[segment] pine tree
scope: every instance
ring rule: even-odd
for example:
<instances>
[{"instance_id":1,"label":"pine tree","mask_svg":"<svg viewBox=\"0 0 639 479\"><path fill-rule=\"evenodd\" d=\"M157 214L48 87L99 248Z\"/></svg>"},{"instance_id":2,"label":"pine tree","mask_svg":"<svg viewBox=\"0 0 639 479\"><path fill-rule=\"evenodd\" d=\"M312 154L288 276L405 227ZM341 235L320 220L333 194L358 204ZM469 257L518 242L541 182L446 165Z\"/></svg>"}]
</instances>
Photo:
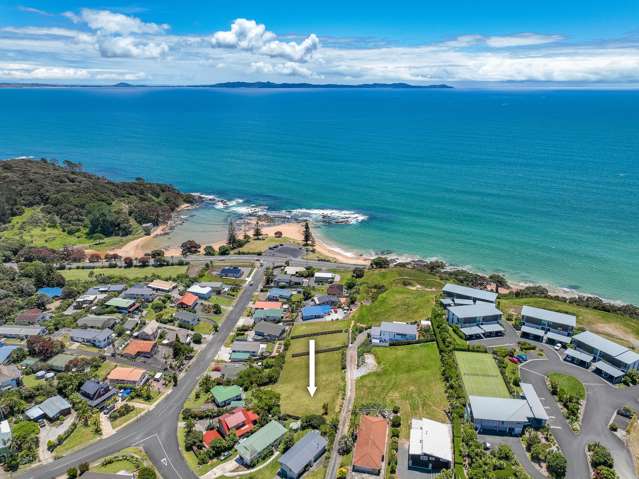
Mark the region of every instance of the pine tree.
<instances>
[{"instance_id":1,"label":"pine tree","mask_svg":"<svg viewBox=\"0 0 639 479\"><path fill-rule=\"evenodd\" d=\"M262 231L259 223L259 219L256 219L253 235L254 238L260 238L262 234Z\"/></svg>"},{"instance_id":2,"label":"pine tree","mask_svg":"<svg viewBox=\"0 0 639 479\"><path fill-rule=\"evenodd\" d=\"M307 220L304 225L304 235L303 233L304 245L306 246L310 245L314 243L314 241L310 227L310 226Z\"/></svg>"},{"instance_id":3,"label":"pine tree","mask_svg":"<svg viewBox=\"0 0 639 479\"><path fill-rule=\"evenodd\" d=\"M235 226L233 221L230 221L229 224L228 228L227 243L229 246L233 247L237 244L238 240L236 235Z\"/></svg>"}]
</instances>

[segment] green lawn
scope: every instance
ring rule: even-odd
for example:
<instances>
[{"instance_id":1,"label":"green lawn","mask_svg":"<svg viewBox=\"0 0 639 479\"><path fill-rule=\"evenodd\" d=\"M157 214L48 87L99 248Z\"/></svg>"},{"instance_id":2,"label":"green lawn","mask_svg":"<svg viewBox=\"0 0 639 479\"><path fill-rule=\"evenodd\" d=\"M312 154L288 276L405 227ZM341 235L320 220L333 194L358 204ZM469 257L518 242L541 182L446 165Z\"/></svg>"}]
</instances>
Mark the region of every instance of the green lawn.
<instances>
[{"instance_id":1,"label":"green lawn","mask_svg":"<svg viewBox=\"0 0 639 479\"><path fill-rule=\"evenodd\" d=\"M292 353L304 352L308 351L308 344L310 339L315 340L315 347L316 351L325 348L330 348L340 346L346 346L348 342L348 333L335 333L337 334L323 335L293 340L288 351Z\"/></svg>"},{"instance_id":2,"label":"green lawn","mask_svg":"<svg viewBox=\"0 0 639 479\"><path fill-rule=\"evenodd\" d=\"M232 306L232 305L236 299L236 298L232 296L220 295L214 295L207 301L213 304L218 304L221 306Z\"/></svg>"},{"instance_id":3,"label":"green lawn","mask_svg":"<svg viewBox=\"0 0 639 479\"><path fill-rule=\"evenodd\" d=\"M443 282L433 275L419 270L404 268L388 268L390 269L367 270L363 278L358 281L360 285L360 294L363 298L367 297L369 290L369 286L382 285L387 289L395 287L403 287L415 289L430 290L440 291L443 286Z\"/></svg>"},{"instance_id":4,"label":"green lawn","mask_svg":"<svg viewBox=\"0 0 639 479\"><path fill-rule=\"evenodd\" d=\"M143 413L145 411L141 408L135 407L132 411L125 415L115 420L111 421L112 427L116 428L124 424Z\"/></svg>"},{"instance_id":5,"label":"green lawn","mask_svg":"<svg viewBox=\"0 0 639 479\"><path fill-rule=\"evenodd\" d=\"M586 391L584 385L576 378L572 376L554 372L548 375L549 379L558 383L559 391L565 391L568 395L577 397L583 401L586 397Z\"/></svg>"},{"instance_id":6,"label":"green lawn","mask_svg":"<svg viewBox=\"0 0 639 479\"><path fill-rule=\"evenodd\" d=\"M135 461L126 459L120 460L104 465L101 464L111 456L100 460L99 465L90 468L91 471L99 473L112 474L116 474L123 471L134 473L138 470ZM130 447L119 451L112 456L131 456L139 459L148 467L155 468L146 454L143 449L135 447Z\"/></svg>"},{"instance_id":7,"label":"green lawn","mask_svg":"<svg viewBox=\"0 0 639 479\"><path fill-rule=\"evenodd\" d=\"M292 336L304 334L311 334L326 331L344 331L348 329L349 325L349 320L342 320L338 321L325 321L302 323L296 323L293 328L291 334Z\"/></svg>"},{"instance_id":8,"label":"green lawn","mask_svg":"<svg viewBox=\"0 0 639 479\"><path fill-rule=\"evenodd\" d=\"M356 405L381 402L390 407L399 405L402 418L401 438L408 438L411 418L420 418L424 417L439 421L447 422L445 411L447 407L445 388L441 375L439 353L436 343L389 347L378 347L373 350L378 366L378 370L368 374L357 380L356 391Z\"/></svg>"},{"instance_id":9,"label":"green lawn","mask_svg":"<svg viewBox=\"0 0 639 479\"><path fill-rule=\"evenodd\" d=\"M509 398L511 397L492 355L485 353L464 352L456 351L455 355L462 377L465 389L468 395L486 396L492 397Z\"/></svg>"},{"instance_id":10,"label":"green lawn","mask_svg":"<svg viewBox=\"0 0 639 479\"><path fill-rule=\"evenodd\" d=\"M577 326L584 328L627 346L633 346L639 349L639 322L622 315L591 309L546 298L511 298L499 300L500 309L505 313L512 312L519 314L523 305L527 305L575 315L577 319Z\"/></svg>"},{"instance_id":11,"label":"green lawn","mask_svg":"<svg viewBox=\"0 0 639 479\"><path fill-rule=\"evenodd\" d=\"M394 287L381 294L372 304L365 304L359 307L353 315L353 321L357 323L369 326L374 326L378 325L383 321L390 321L413 322L423 320L429 318L438 293L434 292L418 290L414 290L403 287Z\"/></svg>"},{"instance_id":12,"label":"green lawn","mask_svg":"<svg viewBox=\"0 0 639 479\"><path fill-rule=\"evenodd\" d=\"M153 276L166 279L175 277L186 272L187 265L171 265L173 266L153 267L111 268L79 269L72 269L59 271L66 280L78 280L85 281L90 278L89 273L92 272L94 276L101 274L114 277L123 277L129 279L135 279Z\"/></svg>"},{"instance_id":13,"label":"green lawn","mask_svg":"<svg viewBox=\"0 0 639 479\"><path fill-rule=\"evenodd\" d=\"M22 381L24 385L25 386L29 388L34 388L37 386L42 385L46 382L44 380L38 379L35 377L35 373L30 375L22 376Z\"/></svg>"},{"instance_id":14,"label":"green lawn","mask_svg":"<svg viewBox=\"0 0 639 479\"><path fill-rule=\"evenodd\" d=\"M116 364L112 362L107 360L107 361L103 362L100 366L96 372L96 376L101 380L104 380L109 373L115 368Z\"/></svg>"},{"instance_id":15,"label":"green lawn","mask_svg":"<svg viewBox=\"0 0 639 479\"><path fill-rule=\"evenodd\" d=\"M301 245L301 242L285 237L279 238L271 237L267 237L260 240L252 239L247 244L242 247L235 250L232 252L247 253L261 253L267 250L270 246L282 244L288 244Z\"/></svg>"},{"instance_id":16,"label":"green lawn","mask_svg":"<svg viewBox=\"0 0 639 479\"><path fill-rule=\"evenodd\" d=\"M213 329L213 325L208 321L202 320L194 327L194 332L197 332L204 335L209 334L210 334Z\"/></svg>"},{"instance_id":17,"label":"green lawn","mask_svg":"<svg viewBox=\"0 0 639 479\"><path fill-rule=\"evenodd\" d=\"M277 474L280 468L279 461L278 463L279 456L271 460L267 465L256 471L244 477L248 479L271 479L279 477ZM273 453L264 460L259 464L254 467L258 467L266 462L273 457ZM232 476L222 476L223 479L232 479ZM309 476L305 475L304 477L305 479Z\"/></svg>"},{"instance_id":18,"label":"green lawn","mask_svg":"<svg viewBox=\"0 0 639 479\"><path fill-rule=\"evenodd\" d=\"M54 451L55 457L61 457L72 451L86 446L91 442L99 437L95 432L91 426L86 427L82 425L78 425L71 435L58 447Z\"/></svg>"},{"instance_id":19,"label":"green lawn","mask_svg":"<svg viewBox=\"0 0 639 479\"><path fill-rule=\"evenodd\" d=\"M281 394L281 408L283 413L299 417L309 414L321 414L323 403L329 404L329 416L338 411L338 402L343 382L344 373L341 369L341 351L316 354L316 381L317 391L312 399L307 391L308 381L308 356L293 358L287 353L286 361L278 382L272 389Z\"/></svg>"}]
</instances>

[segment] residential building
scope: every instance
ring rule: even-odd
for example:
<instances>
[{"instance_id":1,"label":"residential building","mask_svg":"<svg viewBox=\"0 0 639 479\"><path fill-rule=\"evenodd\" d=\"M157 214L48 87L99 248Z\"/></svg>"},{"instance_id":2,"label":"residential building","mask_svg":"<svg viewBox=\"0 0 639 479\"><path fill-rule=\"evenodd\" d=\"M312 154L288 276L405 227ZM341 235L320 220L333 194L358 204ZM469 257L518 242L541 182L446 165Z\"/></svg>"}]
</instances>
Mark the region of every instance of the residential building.
<instances>
[{"instance_id":1,"label":"residential building","mask_svg":"<svg viewBox=\"0 0 639 479\"><path fill-rule=\"evenodd\" d=\"M239 439L253 430L255 425L259 419L259 416L254 412L242 407L238 407L232 411L220 416L218 420L218 430L225 438L229 433L234 432Z\"/></svg>"},{"instance_id":2,"label":"residential building","mask_svg":"<svg viewBox=\"0 0 639 479\"><path fill-rule=\"evenodd\" d=\"M70 340L84 344L88 344L98 348L104 348L111 344L112 340L113 331L107 328L102 330L89 328L90 329L72 329L70 333Z\"/></svg>"},{"instance_id":3,"label":"residential building","mask_svg":"<svg viewBox=\"0 0 639 479\"><path fill-rule=\"evenodd\" d=\"M219 432L217 430L213 429L212 430L208 430L203 433L202 441L205 446L205 447L209 448L214 441L223 439Z\"/></svg>"},{"instance_id":4,"label":"residential building","mask_svg":"<svg viewBox=\"0 0 639 479\"><path fill-rule=\"evenodd\" d=\"M4 346L0 346L0 364L6 364L9 360L14 350L18 349L18 346L14 345L2 345Z\"/></svg>"},{"instance_id":5,"label":"residential building","mask_svg":"<svg viewBox=\"0 0 639 479\"><path fill-rule=\"evenodd\" d=\"M254 303L253 310L268 309L281 309L283 304L279 301L257 301Z\"/></svg>"},{"instance_id":6,"label":"residential building","mask_svg":"<svg viewBox=\"0 0 639 479\"><path fill-rule=\"evenodd\" d=\"M520 383L523 394L522 398L499 398L470 395L466 410L466 415L474 424L478 432L505 434L517 436L522 434L524 428L528 426L537 428L542 427L548 422L548 416L533 386L527 383Z\"/></svg>"},{"instance_id":7,"label":"residential building","mask_svg":"<svg viewBox=\"0 0 639 479\"><path fill-rule=\"evenodd\" d=\"M0 365L0 391L6 391L17 387L20 385L21 377L21 373L17 366L13 365Z\"/></svg>"},{"instance_id":8,"label":"residential building","mask_svg":"<svg viewBox=\"0 0 639 479\"><path fill-rule=\"evenodd\" d=\"M137 338L142 340L153 341L157 338L159 329L159 325L156 320L152 320L147 323L144 326L139 332L138 330Z\"/></svg>"},{"instance_id":9,"label":"residential building","mask_svg":"<svg viewBox=\"0 0 639 479\"><path fill-rule=\"evenodd\" d=\"M41 403L27 410L25 413L28 419L36 421L45 417L50 421L54 421L59 417L68 415L72 409L71 404L65 399L58 394L47 399Z\"/></svg>"},{"instance_id":10,"label":"residential building","mask_svg":"<svg viewBox=\"0 0 639 479\"><path fill-rule=\"evenodd\" d=\"M37 290L38 294L44 295L52 299L56 299L61 297L62 295L62 288L60 287L44 287Z\"/></svg>"},{"instance_id":11,"label":"residential building","mask_svg":"<svg viewBox=\"0 0 639 479\"><path fill-rule=\"evenodd\" d=\"M596 372L606 379L614 383L619 382L628 371L639 369L639 354L625 347L589 331L585 331L572 337L572 342L577 351L585 354L583 359L593 364Z\"/></svg>"},{"instance_id":12,"label":"residential building","mask_svg":"<svg viewBox=\"0 0 639 479\"><path fill-rule=\"evenodd\" d=\"M192 329L199 324L200 320L198 315L188 311L177 311L174 315L174 319L178 322L179 326L189 329Z\"/></svg>"},{"instance_id":13,"label":"residential building","mask_svg":"<svg viewBox=\"0 0 639 479\"><path fill-rule=\"evenodd\" d=\"M199 285L200 284L195 284L188 288L187 292L192 294L196 296L201 299L209 299L213 295L213 291L211 287Z\"/></svg>"},{"instance_id":14,"label":"residential building","mask_svg":"<svg viewBox=\"0 0 639 479\"><path fill-rule=\"evenodd\" d=\"M298 276L291 275L285 274L279 274L275 276L273 281L273 285L279 288L296 287L300 287L304 285L304 279Z\"/></svg>"},{"instance_id":15,"label":"residential building","mask_svg":"<svg viewBox=\"0 0 639 479\"><path fill-rule=\"evenodd\" d=\"M226 407L230 405L234 402L241 401L243 400L243 390L240 386L236 385L226 386L221 385L217 385L212 388L210 392L213 397L215 404L219 407Z\"/></svg>"},{"instance_id":16,"label":"residential building","mask_svg":"<svg viewBox=\"0 0 639 479\"><path fill-rule=\"evenodd\" d=\"M221 370L222 377L225 379L232 380L238 377L239 373L248 367L246 364L231 363L227 363L222 365Z\"/></svg>"},{"instance_id":17,"label":"residential building","mask_svg":"<svg viewBox=\"0 0 639 479\"><path fill-rule=\"evenodd\" d=\"M61 353L56 355L49 359L46 363L49 369L58 372L62 372L66 371L68 363L78 357L70 354Z\"/></svg>"},{"instance_id":18,"label":"residential building","mask_svg":"<svg viewBox=\"0 0 639 479\"><path fill-rule=\"evenodd\" d=\"M231 347L232 353L245 353L249 355L249 357L254 358L259 357L265 348L262 344L258 342L246 341L239 341L237 340L232 343Z\"/></svg>"},{"instance_id":19,"label":"residential building","mask_svg":"<svg viewBox=\"0 0 639 479\"><path fill-rule=\"evenodd\" d=\"M118 312L122 314L130 314L138 308L138 304L132 299L127 299L118 297L109 299L105 304L105 306L114 308Z\"/></svg>"},{"instance_id":20,"label":"residential building","mask_svg":"<svg viewBox=\"0 0 639 479\"><path fill-rule=\"evenodd\" d=\"M162 280L160 279L156 279L147 285L147 287L155 291L162 293L170 293L177 286L175 282Z\"/></svg>"},{"instance_id":21,"label":"residential building","mask_svg":"<svg viewBox=\"0 0 639 479\"><path fill-rule=\"evenodd\" d=\"M138 284L129 288L121 293L120 297L126 299L145 302L151 302L157 297L157 293L149 287L143 284Z\"/></svg>"},{"instance_id":22,"label":"residential building","mask_svg":"<svg viewBox=\"0 0 639 479\"><path fill-rule=\"evenodd\" d=\"M219 275L222 277L233 278L237 278L235 279L241 278L243 273L241 268L233 266L234 267L225 267L221 269Z\"/></svg>"},{"instance_id":23,"label":"residential building","mask_svg":"<svg viewBox=\"0 0 639 479\"><path fill-rule=\"evenodd\" d=\"M292 276L297 275L306 271L305 267L288 266L284 268L284 274Z\"/></svg>"},{"instance_id":24,"label":"residential building","mask_svg":"<svg viewBox=\"0 0 639 479\"><path fill-rule=\"evenodd\" d=\"M302 308L302 320L307 321L307 320L318 319L323 318L331 312L332 308L328 305L317 305L315 306L307 306Z\"/></svg>"},{"instance_id":25,"label":"residential building","mask_svg":"<svg viewBox=\"0 0 639 479\"><path fill-rule=\"evenodd\" d=\"M219 294L224 291L225 287L225 285L221 282L200 282L199 285L203 287L207 287L211 289L214 294Z\"/></svg>"},{"instance_id":26,"label":"residential building","mask_svg":"<svg viewBox=\"0 0 639 479\"><path fill-rule=\"evenodd\" d=\"M287 479L297 479L313 466L314 464L322 455L326 451L327 443L326 439L316 430L311 430L304 436L279 458L281 476Z\"/></svg>"},{"instance_id":27,"label":"residential building","mask_svg":"<svg viewBox=\"0 0 639 479\"><path fill-rule=\"evenodd\" d=\"M109 383L92 380L86 380L80 389L80 394L90 407L101 407L105 401L117 394L117 390L111 387Z\"/></svg>"},{"instance_id":28,"label":"residential building","mask_svg":"<svg viewBox=\"0 0 639 479\"><path fill-rule=\"evenodd\" d=\"M379 327L373 327L371 330L371 343L377 345L388 345L397 342L401 342L416 341L418 336L417 325L397 322L382 322Z\"/></svg>"},{"instance_id":29,"label":"residential building","mask_svg":"<svg viewBox=\"0 0 639 479\"><path fill-rule=\"evenodd\" d=\"M375 475L379 475L384 467L388 436L388 423L383 417L361 415L357 432L357 438L353 452L353 472L361 472Z\"/></svg>"},{"instance_id":30,"label":"residential building","mask_svg":"<svg viewBox=\"0 0 639 479\"><path fill-rule=\"evenodd\" d=\"M122 326L126 332L132 332L136 329L140 322L138 319L135 319L131 318L126 320Z\"/></svg>"},{"instance_id":31,"label":"residential building","mask_svg":"<svg viewBox=\"0 0 639 479\"><path fill-rule=\"evenodd\" d=\"M122 284L106 284L102 285L99 285L88 289L84 294L98 294L103 295L108 294L115 293L119 294L126 289L126 285Z\"/></svg>"},{"instance_id":32,"label":"residential building","mask_svg":"<svg viewBox=\"0 0 639 479\"><path fill-rule=\"evenodd\" d=\"M261 321L255 326L254 331L255 336L261 340L272 341L276 340L281 339L287 329L282 325L267 321Z\"/></svg>"},{"instance_id":33,"label":"residential building","mask_svg":"<svg viewBox=\"0 0 639 479\"><path fill-rule=\"evenodd\" d=\"M152 341L136 339L132 339L122 351L123 355L131 358L144 357L148 358L153 357L156 351L157 347L156 343Z\"/></svg>"},{"instance_id":34,"label":"residential building","mask_svg":"<svg viewBox=\"0 0 639 479\"><path fill-rule=\"evenodd\" d=\"M97 294L84 294L79 296L74 300L73 307L77 309L87 308L95 304L99 297Z\"/></svg>"},{"instance_id":35,"label":"residential building","mask_svg":"<svg viewBox=\"0 0 639 479\"><path fill-rule=\"evenodd\" d=\"M440 302L445 309L447 309L452 306L462 306L475 304L475 301L470 299L452 298L445 297L441 299L440 298Z\"/></svg>"},{"instance_id":36,"label":"residential building","mask_svg":"<svg viewBox=\"0 0 639 479\"><path fill-rule=\"evenodd\" d=\"M108 383L112 385L123 385L137 387L142 386L148 379L148 374L144 369L132 367L116 366L107 376Z\"/></svg>"},{"instance_id":37,"label":"residential building","mask_svg":"<svg viewBox=\"0 0 639 479\"><path fill-rule=\"evenodd\" d=\"M482 302L495 303L497 298L497 294L492 292L449 283L444 286L442 290L444 297L448 298L472 300L474 302Z\"/></svg>"},{"instance_id":38,"label":"residential building","mask_svg":"<svg viewBox=\"0 0 639 479\"><path fill-rule=\"evenodd\" d=\"M32 326L37 325L44 321L49 319L49 314L41 310L36 308L32 308L21 312L17 315L15 320L15 324L25 326Z\"/></svg>"},{"instance_id":39,"label":"residential building","mask_svg":"<svg viewBox=\"0 0 639 479\"><path fill-rule=\"evenodd\" d=\"M77 325L81 327L91 328L98 329L112 328L118 322L119 318L113 316L107 315L87 315L77 321Z\"/></svg>"},{"instance_id":40,"label":"residential building","mask_svg":"<svg viewBox=\"0 0 639 479\"><path fill-rule=\"evenodd\" d=\"M317 305L323 305L336 306L340 304L340 300L337 296L329 295L321 295L314 298L313 297L313 302Z\"/></svg>"},{"instance_id":41,"label":"residential building","mask_svg":"<svg viewBox=\"0 0 639 479\"><path fill-rule=\"evenodd\" d=\"M271 288L267 294L267 300L271 301L275 301L282 300L287 301L293 296L293 291L287 289L277 288Z\"/></svg>"},{"instance_id":42,"label":"residential building","mask_svg":"<svg viewBox=\"0 0 639 479\"><path fill-rule=\"evenodd\" d=\"M239 456L244 464L248 466L252 466L262 458L271 453L281 440L288 430L278 422L273 420L271 421L249 437L241 440L236 446Z\"/></svg>"},{"instance_id":43,"label":"residential building","mask_svg":"<svg viewBox=\"0 0 639 479\"><path fill-rule=\"evenodd\" d=\"M495 336L504 334L504 328L499 324L503 313L491 303L479 301L471 305L449 307L447 311L447 319L450 325L454 325L459 327L466 338Z\"/></svg>"},{"instance_id":44,"label":"residential building","mask_svg":"<svg viewBox=\"0 0 639 479\"><path fill-rule=\"evenodd\" d=\"M327 286L327 293L328 295L337 296L338 298L344 296L344 285L336 283L334 283Z\"/></svg>"},{"instance_id":45,"label":"residential building","mask_svg":"<svg viewBox=\"0 0 639 479\"><path fill-rule=\"evenodd\" d=\"M550 343L569 343L575 327L576 327L576 317L572 315L524 305L521 311L521 318L523 323L522 332L525 335L533 336L533 339L545 340Z\"/></svg>"},{"instance_id":46,"label":"residential building","mask_svg":"<svg viewBox=\"0 0 639 479\"><path fill-rule=\"evenodd\" d=\"M43 335L46 331L46 329L40 326L19 326L5 325L0 327L0 337L9 338L25 339L31 336L38 336Z\"/></svg>"},{"instance_id":47,"label":"residential building","mask_svg":"<svg viewBox=\"0 0 639 479\"><path fill-rule=\"evenodd\" d=\"M408 465L409 469L413 469L422 470L430 472L437 472L443 469L447 469L451 467L453 463L452 430L451 425L447 423L442 423L425 418L419 419L413 418L411 422L411 426L408 457Z\"/></svg>"},{"instance_id":48,"label":"residential building","mask_svg":"<svg viewBox=\"0 0 639 479\"><path fill-rule=\"evenodd\" d=\"M199 299L194 293L187 292L178 300L177 306L184 309L191 310L195 308L198 303Z\"/></svg>"},{"instance_id":49,"label":"residential building","mask_svg":"<svg viewBox=\"0 0 639 479\"><path fill-rule=\"evenodd\" d=\"M253 314L252 318L256 323L260 321L268 321L277 322L282 321L283 317L283 310L280 308L274 308L272 309L263 309L255 310Z\"/></svg>"},{"instance_id":50,"label":"residential building","mask_svg":"<svg viewBox=\"0 0 639 479\"><path fill-rule=\"evenodd\" d=\"M335 276L333 273L327 272L316 272L314 275L314 280L315 284L323 284L330 283L334 282Z\"/></svg>"},{"instance_id":51,"label":"residential building","mask_svg":"<svg viewBox=\"0 0 639 479\"><path fill-rule=\"evenodd\" d=\"M11 428L9 423L7 419L0 421L0 458L5 461L10 452L10 448L12 439L12 435Z\"/></svg>"}]
</instances>

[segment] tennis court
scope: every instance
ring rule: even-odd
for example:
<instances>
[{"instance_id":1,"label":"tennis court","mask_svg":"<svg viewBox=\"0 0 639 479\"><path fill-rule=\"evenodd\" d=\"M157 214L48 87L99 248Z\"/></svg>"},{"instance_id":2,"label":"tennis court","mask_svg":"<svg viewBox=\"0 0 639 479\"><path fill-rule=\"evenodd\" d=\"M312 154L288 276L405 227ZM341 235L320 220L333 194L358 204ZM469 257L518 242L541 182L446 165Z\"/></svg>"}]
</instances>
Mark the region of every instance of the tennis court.
<instances>
[{"instance_id":1,"label":"tennis court","mask_svg":"<svg viewBox=\"0 0 639 479\"><path fill-rule=\"evenodd\" d=\"M485 396L491 397L510 398L510 395L492 355L485 353L466 352L456 351L455 353L466 391L468 395Z\"/></svg>"}]
</instances>

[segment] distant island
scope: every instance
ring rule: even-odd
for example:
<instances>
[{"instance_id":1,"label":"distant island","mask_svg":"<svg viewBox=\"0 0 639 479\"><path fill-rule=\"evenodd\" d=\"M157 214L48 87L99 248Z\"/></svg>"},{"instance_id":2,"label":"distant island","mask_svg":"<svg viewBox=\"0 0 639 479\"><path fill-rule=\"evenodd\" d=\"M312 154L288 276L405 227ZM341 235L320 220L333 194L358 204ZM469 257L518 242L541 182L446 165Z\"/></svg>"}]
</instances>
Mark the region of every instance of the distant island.
<instances>
[{"instance_id":1,"label":"distant island","mask_svg":"<svg viewBox=\"0 0 639 479\"><path fill-rule=\"evenodd\" d=\"M248 82L228 82L208 84L188 85L139 85L123 82L107 85L65 84L27 83L0 83L0 88L62 88L66 87L81 88L168 88L225 88L234 89L243 88L266 89L451 89L455 88L446 84L416 85L404 83L375 83L353 84L324 84L302 83L276 83L268 81Z\"/></svg>"}]
</instances>

